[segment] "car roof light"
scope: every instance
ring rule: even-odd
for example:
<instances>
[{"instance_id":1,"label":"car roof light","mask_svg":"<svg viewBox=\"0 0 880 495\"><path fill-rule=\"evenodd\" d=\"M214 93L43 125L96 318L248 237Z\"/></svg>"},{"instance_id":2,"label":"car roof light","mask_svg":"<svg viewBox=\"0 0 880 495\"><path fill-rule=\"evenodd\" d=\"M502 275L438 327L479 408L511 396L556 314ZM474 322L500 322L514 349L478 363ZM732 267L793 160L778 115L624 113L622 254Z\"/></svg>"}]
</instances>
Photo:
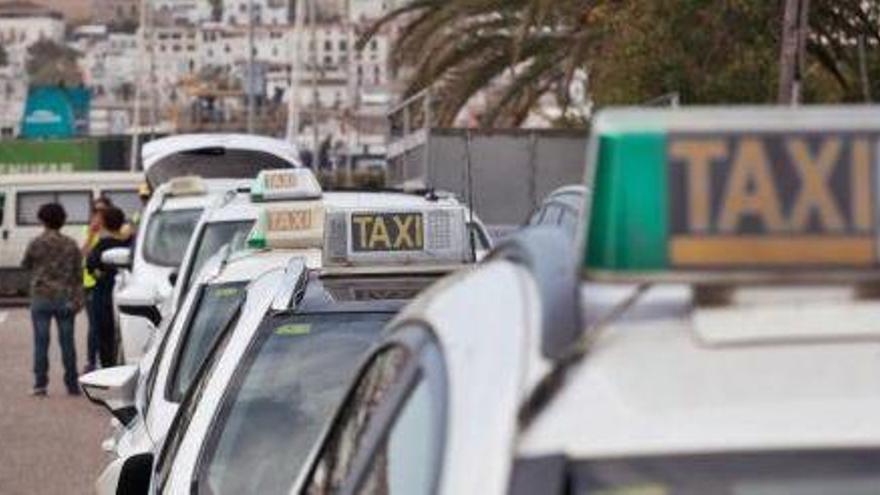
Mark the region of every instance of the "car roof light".
<instances>
[{"instance_id":1,"label":"car roof light","mask_svg":"<svg viewBox=\"0 0 880 495\"><path fill-rule=\"evenodd\" d=\"M877 231L878 185L878 145L880 141L880 107L816 107L797 109L767 107L734 109L712 108L669 110L634 109L605 111L597 117L590 145L589 179L593 179L594 196L584 223L583 270L587 279L615 281L664 281L738 283L805 281L836 282L880 278Z\"/></svg>"},{"instance_id":2,"label":"car roof light","mask_svg":"<svg viewBox=\"0 0 880 495\"><path fill-rule=\"evenodd\" d=\"M257 221L248 238L247 245L253 249L293 249L320 248L323 242L324 220L324 211L322 203L318 201L283 203L267 205L259 215Z\"/></svg>"},{"instance_id":3,"label":"car roof light","mask_svg":"<svg viewBox=\"0 0 880 495\"><path fill-rule=\"evenodd\" d=\"M324 248L324 267L346 267L436 265L462 264L471 262L473 257L468 240L467 216L464 207L443 207L431 208L347 209L335 209L327 212Z\"/></svg>"},{"instance_id":4,"label":"car roof light","mask_svg":"<svg viewBox=\"0 0 880 495\"><path fill-rule=\"evenodd\" d=\"M284 200L308 200L321 198L322 192L321 186L311 170L303 168L295 168L291 169L263 170L258 175L251 190L251 197L254 202L260 202Z\"/></svg>"},{"instance_id":5,"label":"car roof light","mask_svg":"<svg viewBox=\"0 0 880 495\"><path fill-rule=\"evenodd\" d=\"M202 195L206 194L207 190L206 186L202 178L197 176L184 176L180 177L177 177L169 181L168 192L169 196L189 196Z\"/></svg>"}]
</instances>

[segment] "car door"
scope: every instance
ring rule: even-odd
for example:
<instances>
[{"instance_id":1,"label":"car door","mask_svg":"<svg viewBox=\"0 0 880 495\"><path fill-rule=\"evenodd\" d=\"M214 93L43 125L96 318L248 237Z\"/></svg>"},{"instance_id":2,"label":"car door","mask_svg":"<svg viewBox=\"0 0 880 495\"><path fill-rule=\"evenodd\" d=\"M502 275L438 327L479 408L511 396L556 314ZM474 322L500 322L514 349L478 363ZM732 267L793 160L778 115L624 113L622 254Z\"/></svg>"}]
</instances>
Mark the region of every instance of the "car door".
<instances>
[{"instance_id":1,"label":"car door","mask_svg":"<svg viewBox=\"0 0 880 495\"><path fill-rule=\"evenodd\" d=\"M399 494L416 495L434 493L439 483L445 438L447 415L447 376L441 351L429 331L419 326L412 326L402 330L377 350L367 362L338 412L317 453L311 468L301 475L300 493L313 495L343 493Z\"/></svg>"}]
</instances>

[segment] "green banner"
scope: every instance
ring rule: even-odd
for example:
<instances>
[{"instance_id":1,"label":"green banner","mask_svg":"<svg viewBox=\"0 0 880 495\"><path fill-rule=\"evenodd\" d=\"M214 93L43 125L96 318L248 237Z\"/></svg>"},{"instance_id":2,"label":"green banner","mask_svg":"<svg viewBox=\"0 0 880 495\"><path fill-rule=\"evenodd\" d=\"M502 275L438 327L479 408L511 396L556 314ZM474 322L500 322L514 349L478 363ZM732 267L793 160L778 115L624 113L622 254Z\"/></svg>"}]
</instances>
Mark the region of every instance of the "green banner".
<instances>
[{"instance_id":1,"label":"green banner","mask_svg":"<svg viewBox=\"0 0 880 495\"><path fill-rule=\"evenodd\" d=\"M93 140L59 140L33 141L15 140L13 141L0 141L0 174L29 173L49 173L97 170L98 154L98 142Z\"/></svg>"}]
</instances>

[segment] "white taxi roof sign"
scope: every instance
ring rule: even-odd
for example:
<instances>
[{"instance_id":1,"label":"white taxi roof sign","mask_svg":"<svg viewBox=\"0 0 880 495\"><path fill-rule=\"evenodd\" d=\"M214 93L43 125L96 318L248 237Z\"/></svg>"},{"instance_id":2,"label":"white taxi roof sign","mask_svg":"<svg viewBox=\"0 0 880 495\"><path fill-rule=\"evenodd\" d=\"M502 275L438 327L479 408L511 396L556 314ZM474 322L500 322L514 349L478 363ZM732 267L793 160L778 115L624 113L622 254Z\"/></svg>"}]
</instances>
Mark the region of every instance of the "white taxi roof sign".
<instances>
[{"instance_id":1,"label":"white taxi roof sign","mask_svg":"<svg viewBox=\"0 0 880 495\"><path fill-rule=\"evenodd\" d=\"M190 196L206 194L207 189L205 184L201 177L195 176L184 176L174 178L169 181L169 195L174 196Z\"/></svg>"},{"instance_id":2,"label":"white taxi roof sign","mask_svg":"<svg viewBox=\"0 0 880 495\"><path fill-rule=\"evenodd\" d=\"M323 242L325 217L323 204L319 201L284 203L267 205L261 213L248 239L248 246L255 249L295 249L320 248Z\"/></svg>"},{"instance_id":3,"label":"white taxi roof sign","mask_svg":"<svg viewBox=\"0 0 880 495\"><path fill-rule=\"evenodd\" d=\"M880 246L878 242L880 139L880 107L743 108L733 109L723 107L669 110L623 109L603 111L597 118L591 141L590 178L595 191L591 208L584 221L583 272L586 278L611 281L661 280L747 283L809 279L823 284L829 277L880 278Z\"/></svg>"},{"instance_id":4,"label":"white taxi roof sign","mask_svg":"<svg viewBox=\"0 0 880 495\"><path fill-rule=\"evenodd\" d=\"M252 200L256 202L282 200L300 200L317 199L322 196L321 186L311 170L303 168L264 170L258 174L251 192Z\"/></svg>"},{"instance_id":5,"label":"white taxi roof sign","mask_svg":"<svg viewBox=\"0 0 880 495\"><path fill-rule=\"evenodd\" d=\"M473 257L468 240L468 226L465 208L458 206L444 207L369 209L334 209L327 212L324 249L324 267L415 266L453 265L473 262Z\"/></svg>"}]
</instances>

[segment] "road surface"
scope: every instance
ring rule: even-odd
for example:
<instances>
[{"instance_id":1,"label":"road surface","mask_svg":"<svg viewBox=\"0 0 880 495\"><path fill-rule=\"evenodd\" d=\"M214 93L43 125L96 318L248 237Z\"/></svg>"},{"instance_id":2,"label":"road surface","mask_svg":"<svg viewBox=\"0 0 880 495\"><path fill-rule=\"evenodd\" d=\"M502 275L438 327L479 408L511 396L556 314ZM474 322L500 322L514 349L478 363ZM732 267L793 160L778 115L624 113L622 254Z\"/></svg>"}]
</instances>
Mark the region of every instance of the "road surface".
<instances>
[{"instance_id":1,"label":"road surface","mask_svg":"<svg viewBox=\"0 0 880 495\"><path fill-rule=\"evenodd\" d=\"M32 336L29 315L26 309L0 308L0 494L7 495L31 494L94 494L94 482L103 467L105 456L99 445L109 432L109 417L98 407L90 403L83 397L68 397L62 381L63 372L57 340L57 331L53 325L50 352L50 374L49 397L42 399L29 396L33 379L31 370ZM86 326L85 318L82 314L77 320L77 342L78 366L82 369Z\"/></svg>"}]
</instances>

